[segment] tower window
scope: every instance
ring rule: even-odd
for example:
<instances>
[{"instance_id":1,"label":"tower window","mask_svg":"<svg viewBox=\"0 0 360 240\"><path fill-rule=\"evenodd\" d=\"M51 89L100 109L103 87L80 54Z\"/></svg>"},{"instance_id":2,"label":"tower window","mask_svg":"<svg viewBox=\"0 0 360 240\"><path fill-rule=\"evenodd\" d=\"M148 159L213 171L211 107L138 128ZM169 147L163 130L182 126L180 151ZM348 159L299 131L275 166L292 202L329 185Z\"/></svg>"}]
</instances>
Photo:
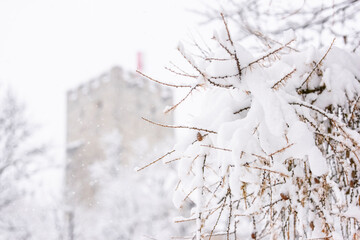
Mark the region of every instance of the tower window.
<instances>
[{"instance_id":1,"label":"tower window","mask_svg":"<svg viewBox=\"0 0 360 240\"><path fill-rule=\"evenodd\" d=\"M101 109L103 106L103 105L102 101L97 101L96 103L96 107L97 109Z\"/></svg>"}]
</instances>

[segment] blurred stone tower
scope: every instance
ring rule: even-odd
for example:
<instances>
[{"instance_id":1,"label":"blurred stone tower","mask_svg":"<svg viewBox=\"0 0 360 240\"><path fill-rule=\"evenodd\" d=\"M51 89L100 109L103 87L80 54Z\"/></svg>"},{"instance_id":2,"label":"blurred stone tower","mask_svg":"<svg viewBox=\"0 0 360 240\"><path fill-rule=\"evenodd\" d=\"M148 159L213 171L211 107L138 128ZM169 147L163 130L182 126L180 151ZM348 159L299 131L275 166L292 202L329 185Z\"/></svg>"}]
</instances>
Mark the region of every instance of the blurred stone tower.
<instances>
[{"instance_id":1,"label":"blurred stone tower","mask_svg":"<svg viewBox=\"0 0 360 240\"><path fill-rule=\"evenodd\" d=\"M67 93L67 157L66 180L66 197L67 205L72 209L79 208L92 208L95 204L95 197L98 187L91 177L90 166L98 161L102 161L107 157L102 142L103 137L116 131L121 135L121 156L119 160L124 167L131 161L136 161L137 154L136 143L140 138L147 142L149 148L155 147L159 142L172 136L173 132L169 129L161 128L150 124L141 119L142 115L155 121L164 122L163 109L172 103L171 93L157 85L133 73L125 72L120 67L114 67L108 72L95 79L90 81ZM173 119L166 119L165 122L171 123Z\"/></svg>"}]
</instances>

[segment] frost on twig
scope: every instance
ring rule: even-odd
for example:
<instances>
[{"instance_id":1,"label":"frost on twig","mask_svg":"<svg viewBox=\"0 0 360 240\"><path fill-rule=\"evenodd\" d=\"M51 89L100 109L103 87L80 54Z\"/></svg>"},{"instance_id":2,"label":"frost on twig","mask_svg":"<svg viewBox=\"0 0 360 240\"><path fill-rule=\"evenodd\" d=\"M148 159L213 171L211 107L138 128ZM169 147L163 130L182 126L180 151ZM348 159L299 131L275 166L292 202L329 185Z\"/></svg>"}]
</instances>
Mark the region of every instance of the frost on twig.
<instances>
[{"instance_id":1,"label":"frost on twig","mask_svg":"<svg viewBox=\"0 0 360 240\"><path fill-rule=\"evenodd\" d=\"M273 85L271 88L275 90L278 90L281 86L285 85L286 82L292 75L296 70L296 68L294 69L290 72L287 74Z\"/></svg>"},{"instance_id":2,"label":"frost on twig","mask_svg":"<svg viewBox=\"0 0 360 240\"><path fill-rule=\"evenodd\" d=\"M301 87L306 83L308 82L315 70L319 68L326 57L331 49L335 41L335 38L334 38L330 46L327 51L326 51L324 55L320 60L321 61L317 62L312 70L308 75L307 77L301 85L300 87Z\"/></svg>"}]
</instances>

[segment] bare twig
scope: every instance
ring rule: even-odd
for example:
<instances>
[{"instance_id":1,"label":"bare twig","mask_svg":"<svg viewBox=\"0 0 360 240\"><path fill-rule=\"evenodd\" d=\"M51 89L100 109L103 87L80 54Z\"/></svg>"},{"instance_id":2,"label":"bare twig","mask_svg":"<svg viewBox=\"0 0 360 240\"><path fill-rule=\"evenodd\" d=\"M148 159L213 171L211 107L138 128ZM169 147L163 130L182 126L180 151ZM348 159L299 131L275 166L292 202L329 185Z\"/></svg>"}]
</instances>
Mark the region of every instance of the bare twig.
<instances>
[{"instance_id":1,"label":"bare twig","mask_svg":"<svg viewBox=\"0 0 360 240\"><path fill-rule=\"evenodd\" d=\"M324 85L322 86L320 86L313 89L298 89L297 93L298 92L300 94L308 94L318 92L318 94L321 94L326 88L326 86Z\"/></svg>"},{"instance_id":2,"label":"bare twig","mask_svg":"<svg viewBox=\"0 0 360 240\"><path fill-rule=\"evenodd\" d=\"M181 50L179 46L178 49L178 50L183 57L197 72L206 79L206 77L204 73L188 58L182 50L182 48Z\"/></svg>"},{"instance_id":3,"label":"bare twig","mask_svg":"<svg viewBox=\"0 0 360 240\"><path fill-rule=\"evenodd\" d=\"M241 80L241 68L239 60L237 54L236 49L235 47L232 39L230 33L227 23L224 17L223 13L221 13L221 16L225 26L227 32L228 38L233 48L234 54L233 52L234 59L235 57L236 64L238 71L239 80Z\"/></svg>"},{"instance_id":4,"label":"bare twig","mask_svg":"<svg viewBox=\"0 0 360 240\"><path fill-rule=\"evenodd\" d=\"M352 121L354 119L355 113L354 115L356 108L357 110L357 105L360 99L360 95L356 100L354 104L351 112L349 121Z\"/></svg>"},{"instance_id":5,"label":"bare twig","mask_svg":"<svg viewBox=\"0 0 360 240\"><path fill-rule=\"evenodd\" d=\"M180 158L176 158L169 161L166 161L165 164L168 164L182 159L182 157L178 157Z\"/></svg>"},{"instance_id":6,"label":"bare twig","mask_svg":"<svg viewBox=\"0 0 360 240\"><path fill-rule=\"evenodd\" d=\"M225 207L228 194L228 192L225 197L224 203L222 205L220 212L216 221L211 232L209 236L209 240L211 240L212 237L214 233L216 227L218 223L223 211Z\"/></svg>"},{"instance_id":7,"label":"bare twig","mask_svg":"<svg viewBox=\"0 0 360 240\"><path fill-rule=\"evenodd\" d=\"M170 87L181 88L191 88L194 86L188 85L175 85L162 82L154 79L149 76L146 75L138 70L136 70L136 72L148 79L162 85Z\"/></svg>"},{"instance_id":8,"label":"bare twig","mask_svg":"<svg viewBox=\"0 0 360 240\"><path fill-rule=\"evenodd\" d=\"M255 64L265 60L266 59L275 54L279 52L290 45L294 40L295 42L295 39L293 39L291 40L284 45L283 45L280 47L261 57L256 60L255 60L251 62L246 66L240 69L243 70L250 67Z\"/></svg>"},{"instance_id":9,"label":"bare twig","mask_svg":"<svg viewBox=\"0 0 360 240\"><path fill-rule=\"evenodd\" d=\"M208 78L207 77L208 82L213 85L217 87L226 88L231 88L234 86L231 84L222 84L214 82Z\"/></svg>"},{"instance_id":10,"label":"bare twig","mask_svg":"<svg viewBox=\"0 0 360 240\"><path fill-rule=\"evenodd\" d=\"M209 57L204 59L207 61L211 61L209 62L214 61L230 61L234 59L230 58L215 58Z\"/></svg>"},{"instance_id":11,"label":"bare twig","mask_svg":"<svg viewBox=\"0 0 360 240\"><path fill-rule=\"evenodd\" d=\"M217 134L217 132L210 130L201 128L185 126L168 125L157 123L143 117L142 118L142 119L152 124L163 127L168 128L173 128L186 129L190 129L198 131L209 132L207 133Z\"/></svg>"},{"instance_id":12,"label":"bare twig","mask_svg":"<svg viewBox=\"0 0 360 240\"><path fill-rule=\"evenodd\" d=\"M173 110L177 107L189 97L193 90L194 90L199 86L201 85L196 85L196 86L191 88L190 90L183 99L182 99L177 103L170 108L165 111L165 113L168 113Z\"/></svg>"},{"instance_id":13,"label":"bare twig","mask_svg":"<svg viewBox=\"0 0 360 240\"><path fill-rule=\"evenodd\" d=\"M165 67L165 69L177 75L191 78L195 78L199 77L195 75L191 75L187 73L179 72L178 72L171 68L167 67Z\"/></svg>"},{"instance_id":14,"label":"bare twig","mask_svg":"<svg viewBox=\"0 0 360 240\"><path fill-rule=\"evenodd\" d=\"M176 151L174 150L173 150L169 152L159 158L152 162L136 170L138 172L154 164L167 156L173 153L174 152Z\"/></svg>"},{"instance_id":15,"label":"bare twig","mask_svg":"<svg viewBox=\"0 0 360 240\"><path fill-rule=\"evenodd\" d=\"M273 170L265 168L263 168L255 166L251 166L247 164L246 165L242 165L247 168L251 168L263 171L267 171L268 172L277 174L283 177L288 177L286 178L290 177L289 175Z\"/></svg>"},{"instance_id":16,"label":"bare twig","mask_svg":"<svg viewBox=\"0 0 360 240\"><path fill-rule=\"evenodd\" d=\"M221 148L210 145L201 145L199 146L211 148L224 151L232 152L232 150L231 149Z\"/></svg>"},{"instance_id":17,"label":"bare twig","mask_svg":"<svg viewBox=\"0 0 360 240\"><path fill-rule=\"evenodd\" d=\"M190 196L197 188L196 186L195 188L190 191L183 200L184 203Z\"/></svg>"},{"instance_id":18,"label":"bare twig","mask_svg":"<svg viewBox=\"0 0 360 240\"><path fill-rule=\"evenodd\" d=\"M180 223L192 221L196 221L196 218L188 218L186 219L176 220L173 222L177 223Z\"/></svg>"},{"instance_id":19,"label":"bare twig","mask_svg":"<svg viewBox=\"0 0 360 240\"><path fill-rule=\"evenodd\" d=\"M251 107L247 107L243 108L233 113L233 114L237 114L242 112L243 111L249 110L250 108Z\"/></svg>"},{"instance_id":20,"label":"bare twig","mask_svg":"<svg viewBox=\"0 0 360 240\"><path fill-rule=\"evenodd\" d=\"M274 155L275 155L284 151L294 145L294 143L288 145L287 146L276 151L268 155L271 157Z\"/></svg>"}]
</instances>

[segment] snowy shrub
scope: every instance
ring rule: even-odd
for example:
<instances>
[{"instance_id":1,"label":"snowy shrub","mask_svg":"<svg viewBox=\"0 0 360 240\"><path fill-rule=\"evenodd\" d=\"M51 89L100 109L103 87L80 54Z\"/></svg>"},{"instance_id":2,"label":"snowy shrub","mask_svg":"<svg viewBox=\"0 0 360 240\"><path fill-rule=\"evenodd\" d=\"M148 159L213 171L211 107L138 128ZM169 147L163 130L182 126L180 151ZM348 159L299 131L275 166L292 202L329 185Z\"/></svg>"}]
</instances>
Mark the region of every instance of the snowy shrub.
<instances>
[{"instance_id":1,"label":"snowy shrub","mask_svg":"<svg viewBox=\"0 0 360 240\"><path fill-rule=\"evenodd\" d=\"M360 75L360 56L340 50L334 46L334 41L322 50L311 48L301 51L294 47L294 36L287 32L282 43L269 44L267 50L256 57L236 42L224 18L224 30L220 34L215 33L210 46L200 49L201 55L187 53L184 47L179 46L179 51L191 68L192 72L172 70L180 76L188 76L187 85L164 83L149 77L149 79L171 87L189 89L184 98L166 111L168 112L176 108L182 118L183 123L170 126L144 119L151 123L164 127L177 128L187 131L172 150L146 167L160 160L177 164L179 183L174 194L174 204L181 209L187 201L192 201L193 207L187 217L180 218L175 222L193 222L196 227L191 239L357 239L360 218L359 197L360 136L358 132L359 125Z\"/></svg>"}]
</instances>

